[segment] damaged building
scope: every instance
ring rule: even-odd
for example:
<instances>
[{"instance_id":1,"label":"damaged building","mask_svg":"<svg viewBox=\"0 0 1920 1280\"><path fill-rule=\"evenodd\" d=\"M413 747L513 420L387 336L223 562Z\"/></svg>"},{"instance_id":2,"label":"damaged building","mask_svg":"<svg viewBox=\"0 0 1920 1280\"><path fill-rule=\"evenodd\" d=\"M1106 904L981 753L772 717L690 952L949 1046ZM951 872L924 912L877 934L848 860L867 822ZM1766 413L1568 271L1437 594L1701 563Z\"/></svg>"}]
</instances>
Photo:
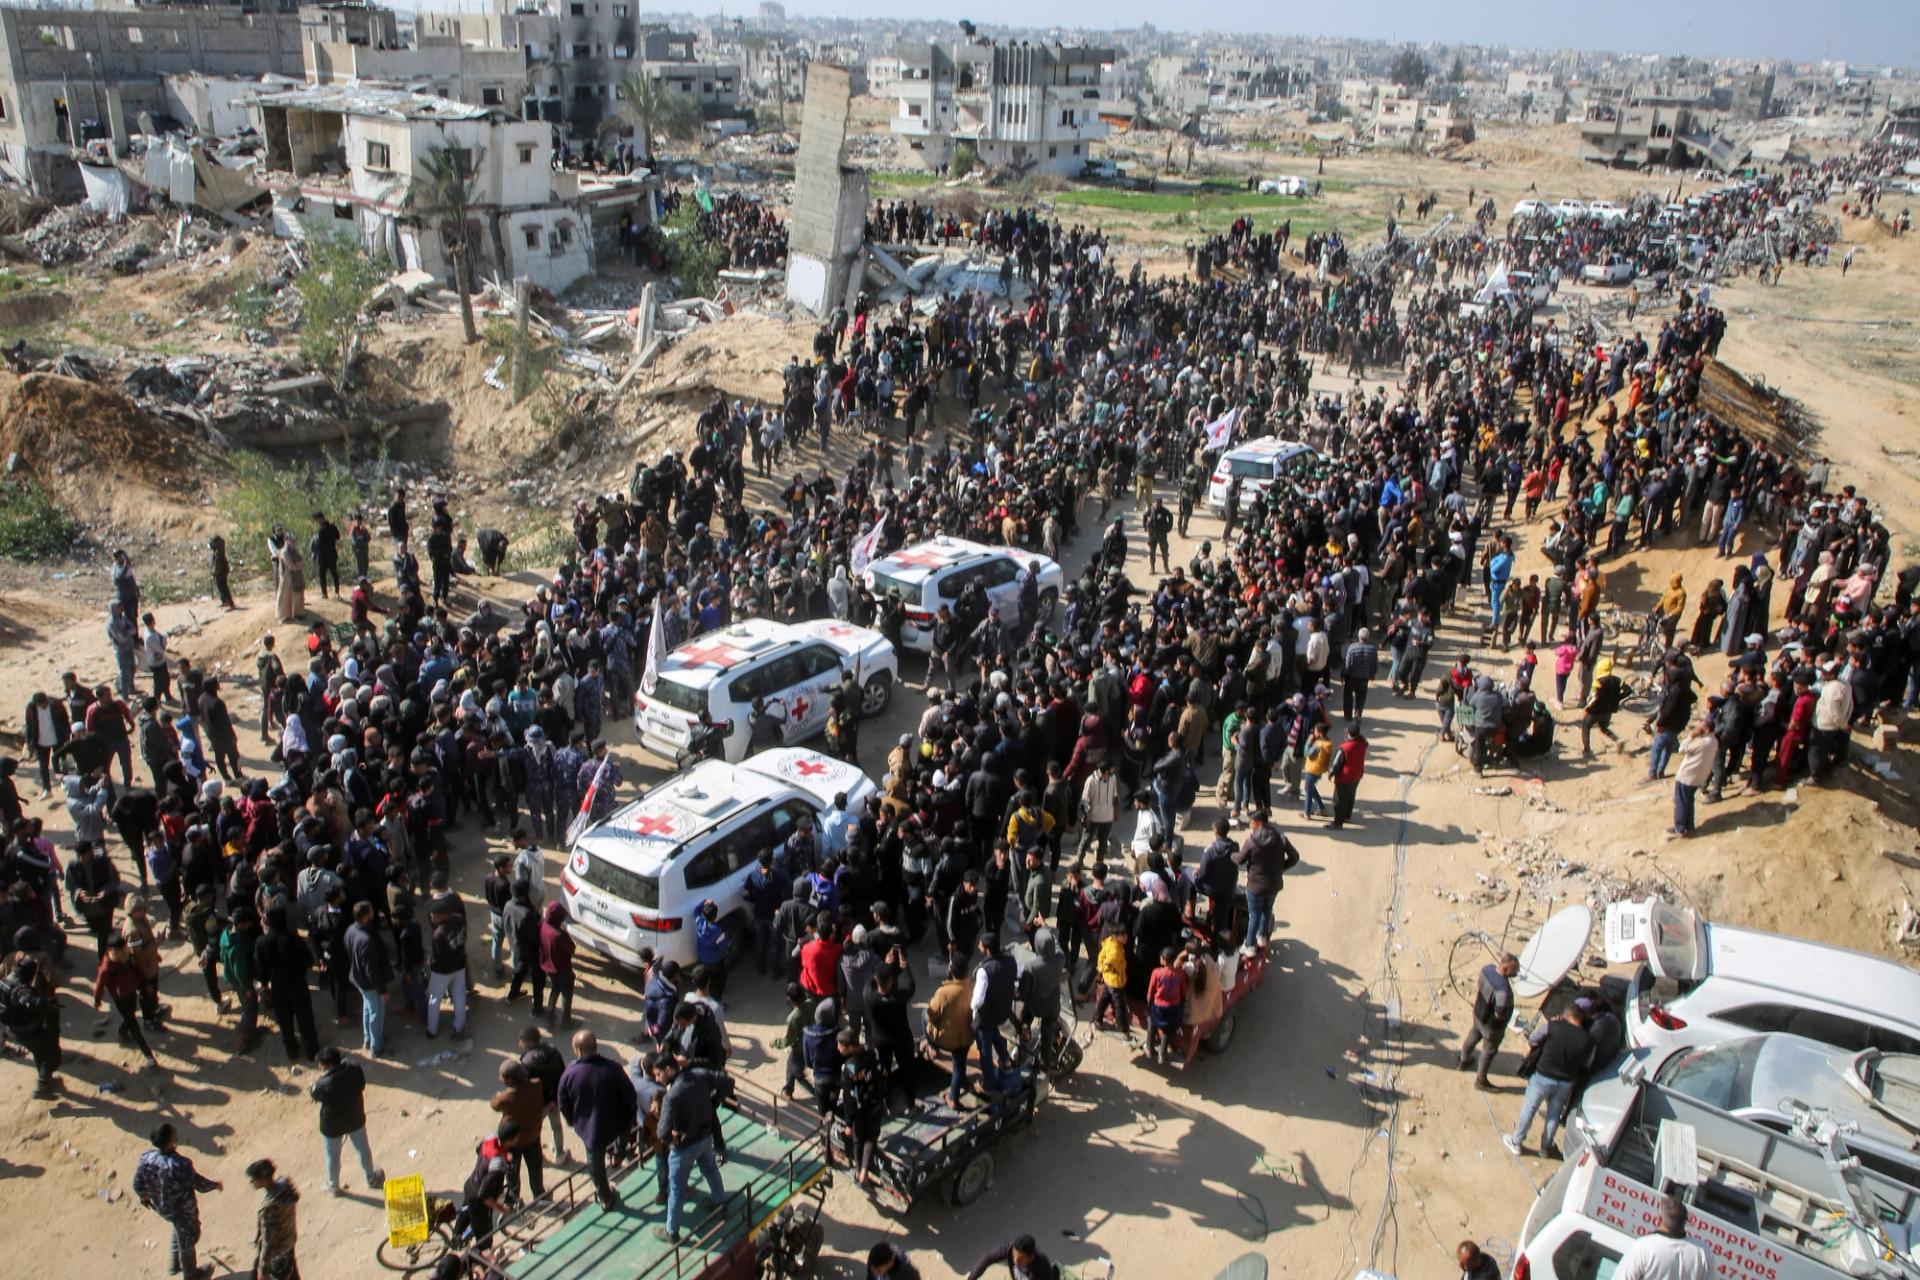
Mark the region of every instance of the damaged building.
<instances>
[{"instance_id":1,"label":"damaged building","mask_svg":"<svg viewBox=\"0 0 1920 1280\"><path fill-rule=\"evenodd\" d=\"M349 234L402 271L421 271L451 283L452 273L440 229L418 212L413 190L425 177L428 156L442 147L459 150L471 175L469 238L477 247L475 275L521 276L557 294L595 270L595 221L607 225L622 216L652 222L656 184L647 176L591 181L553 166L552 130L543 123L510 118L500 110L401 90L346 86L313 86L257 93L248 101L265 148L265 181L272 191L275 233L288 237Z\"/></svg>"},{"instance_id":2,"label":"damaged building","mask_svg":"<svg viewBox=\"0 0 1920 1280\"><path fill-rule=\"evenodd\" d=\"M291 12L249 12L237 8L125 10L35 9L0 7L0 179L50 199L72 199L82 195L82 181L71 154L98 140L114 155L126 155L142 111L157 117L170 115L166 79L175 74L302 77L302 18Z\"/></svg>"},{"instance_id":3,"label":"damaged building","mask_svg":"<svg viewBox=\"0 0 1920 1280\"><path fill-rule=\"evenodd\" d=\"M934 42L902 44L893 51L899 65L892 91L897 107L890 121L891 133L905 145L904 158L917 167L946 169L958 145L969 145L984 165L1021 172L1036 170L1077 176L1091 156L1091 144L1109 133L1100 112L1102 71L1116 59L1112 49L1016 41L1000 44L971 37L950 49Z\"/></svg>"}]
</instances>

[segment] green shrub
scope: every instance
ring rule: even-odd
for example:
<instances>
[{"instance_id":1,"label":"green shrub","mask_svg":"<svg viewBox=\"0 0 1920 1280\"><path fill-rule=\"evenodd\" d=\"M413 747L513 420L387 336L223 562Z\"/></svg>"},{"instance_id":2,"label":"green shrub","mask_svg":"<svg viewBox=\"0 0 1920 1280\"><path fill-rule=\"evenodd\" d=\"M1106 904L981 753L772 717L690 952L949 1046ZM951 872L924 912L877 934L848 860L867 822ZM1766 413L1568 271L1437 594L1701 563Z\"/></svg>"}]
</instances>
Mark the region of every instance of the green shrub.
<instances>
[{"instance_id":1,"label":"green shrub","mask_svg":"<svg viewBox=\"0 0 1920 1280\"><path fill-rule=\"evenodd\" d=\"M229 556L235 575L246 578L270 570L265 543L275 524L283 526L304 550L312 526L311 515L319 510L344 526L348 513L363 506L366 494L343 459L330 456L314 464L292 463L250 451L236 451L232 456L232 482L216 505L226 525Z\"/></svg>"},{"instance_id":2,"label":"green shrub","mask_svg":"<svg viewBox=\"0 0 1920 1280\"><path fill-rule=\"evenodd\" d=\"M26 561L50 558L67 552L82 531L79 522L57 504L40 483L30 476L23 475L0 479L0 557Z\"/></svg>"},{"instance_id":3,"label":"green shrub","mask_svg":"<svg viewBox=\"0 0 1920 1280\"><path fill-rule=\"evenodd\" d=\"M955 148L949 163L949 177L955 180L965 178L978 165L978 155L976 150L971 144L961 143Z\"/></svg>"},{"instance_id":4,"label":"green shrub","mask_svg":"<svg viewBox=\"0 0 1920 1280\"><path fill-rule=\"evenodd\" d=\"M717 274L726 264L726 250L721 244L703 239L698 231L698 208L689 201L663 224L666 266L668 274L677 278L688 296L711 297L717 290Z\"/></svg>"}]
</instances>

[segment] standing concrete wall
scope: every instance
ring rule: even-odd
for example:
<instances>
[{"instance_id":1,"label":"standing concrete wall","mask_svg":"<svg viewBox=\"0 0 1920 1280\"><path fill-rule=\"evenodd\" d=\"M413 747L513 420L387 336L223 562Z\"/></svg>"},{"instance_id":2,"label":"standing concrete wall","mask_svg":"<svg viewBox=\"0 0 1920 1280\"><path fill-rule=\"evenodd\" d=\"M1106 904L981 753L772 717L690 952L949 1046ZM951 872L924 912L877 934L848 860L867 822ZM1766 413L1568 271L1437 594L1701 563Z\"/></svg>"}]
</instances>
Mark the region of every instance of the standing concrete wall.
<instances>
[{"instance_id":1,"label":"standing concrete wall","mask_svg":"<svg viewBox=\"0 0 1920 1280\"><path fill-rule=\"evenodd\" d=\"M816 316L825 316L836 306L848 302L858 290L867 198L867 174L844 165L843 153L850 106L850 73L844 68L815 61L808 68L789 233L788 297Z\"/></svg>"}]
</instances>

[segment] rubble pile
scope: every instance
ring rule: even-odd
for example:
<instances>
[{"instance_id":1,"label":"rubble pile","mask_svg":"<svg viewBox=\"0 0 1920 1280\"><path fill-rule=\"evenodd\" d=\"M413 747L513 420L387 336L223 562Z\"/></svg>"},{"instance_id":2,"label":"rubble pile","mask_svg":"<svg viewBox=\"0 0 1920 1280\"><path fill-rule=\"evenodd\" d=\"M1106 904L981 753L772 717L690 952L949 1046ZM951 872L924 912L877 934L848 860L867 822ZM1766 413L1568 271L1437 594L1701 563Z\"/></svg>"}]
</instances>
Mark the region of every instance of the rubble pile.
<instances>
[{"instance_id":1,"label":"rubble pile","mask_svg":"<svg viewBox=\"0 0 1920 1280\"><path fill-rule=\"evenodd\" d=\"M20 237L44 267L63 265L95 257L120 236L120 229L110 224L106 215L81 205L57 207L38 221Z\"/></svg>"},{"instance_id":2,"label":"rubble pile","mask_svg":"<svg viewBox=\"0 0 1920 1280\"><path fill-rule=\"evenodd\" d=\"M170 223L159 218L113 216L79 205L57 207L37 220L20 238L29 253L45 267L84 263L120 274L134 274L174 261L194 259L213 252L236 253L244 243L242 236L231 228L184 215Z\"/></svg>"},{"instance_id":3,"label":"rubble pile","mask_svg":"<svg viewBox=\"0 0 1920 1280\"><path fill-rule=\"evenodd\" d=\"M1497 838L1484 851L1507 871L1509 879L1477 873L1480 887L1468 895L1453 895L1451 901L1466 900L1485 907L1503 902L1516 891L1540 902L1582 897L1597 913L1613 902L1651 894L1670 894L1670 883L1657 875L1627 876L1559 856L1548 839L1537 835ZM1646 850L1630 850L1627 857L1645 856Z\"/></svg>"}]
</instances>

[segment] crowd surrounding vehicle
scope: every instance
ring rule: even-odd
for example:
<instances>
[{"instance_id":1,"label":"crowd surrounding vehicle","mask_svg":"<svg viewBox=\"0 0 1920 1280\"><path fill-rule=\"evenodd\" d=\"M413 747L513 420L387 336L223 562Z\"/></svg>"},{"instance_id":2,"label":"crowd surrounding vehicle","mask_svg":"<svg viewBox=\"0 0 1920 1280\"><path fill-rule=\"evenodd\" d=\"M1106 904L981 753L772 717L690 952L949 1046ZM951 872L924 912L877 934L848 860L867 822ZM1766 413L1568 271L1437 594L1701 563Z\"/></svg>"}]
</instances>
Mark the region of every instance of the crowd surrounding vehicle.
<instances>
[{"instance_id":1,"label":"crowd surrounding vehicle","mask_svg":"<svg viewBox=\"0 0 1920 1280\"><path fill-rule=\"evenodd\" d=\"M1217 460L1210 478L1206 499L1210 509L1224 510L1233 481L1238 478L1240 500L1244 505L1257 494L1266 491L1276 480L1305 475L1321 456L1310 446L1297 440L1263 437L1224 450Z\"/></svg>"},{"instance_id":2,"label":"crowd surrounding vehicle","mask_svg":"<svg viewBox=\"0 0 1920 1280\"><path fill-rule=\"evenodd\" d=\"M906 612L901 641L905 648L923 653L931 650L935 618L942 603L953 609L970 585L979 583L989 604L1000 606L1004 620L1017 606L1024 573L1036 572L1039 618L1050 617L1063 587L1063 572L1057 562L1043 555L1010 547L988 545L949 535L910 546L873 561L864 574L867 586L877 597L898 591Z\"/></svg>"},{"instance_id":3,"label":"crowd surrounding vehicle","mask_svg":"<svg viewBox=\"0 0 1920 1280\"><path fill-rule=\"evenodd\" d=\"M725 759L738 762L747 755L756 700L776 708L784 743L798 745L824 732L833 695L846 687L857 697L860 716L875 716L886 709L898 679L898 659L893 646L877 631L830 618L793 624L764 619L750 619L694 638L667 653L660 662L656 681L633 695L634 726L642 748L676 761L702 727L701 715L730 725L723 737Z\"/></svg>"},{"instance_id":4,"label":"crowd surrounding vehicle","mask_svg":"<svg viewBox=\"0 0 1920 1280\"><path fill-rule=\"evenodd\" d=\"M707 760L667 780L582 833L570 851L562 879L571 935L583 946L617 964L638 968L642 949L689 966L696 960L695 930L702 903L711 900L734 955L752 940L752 919L744 888L761 852L779 848L802 822L817 828L841 794L855 813L876 787L856 765L806 749L776 748L758 753L739 765Z\"/></svg>"}]
</instances>

